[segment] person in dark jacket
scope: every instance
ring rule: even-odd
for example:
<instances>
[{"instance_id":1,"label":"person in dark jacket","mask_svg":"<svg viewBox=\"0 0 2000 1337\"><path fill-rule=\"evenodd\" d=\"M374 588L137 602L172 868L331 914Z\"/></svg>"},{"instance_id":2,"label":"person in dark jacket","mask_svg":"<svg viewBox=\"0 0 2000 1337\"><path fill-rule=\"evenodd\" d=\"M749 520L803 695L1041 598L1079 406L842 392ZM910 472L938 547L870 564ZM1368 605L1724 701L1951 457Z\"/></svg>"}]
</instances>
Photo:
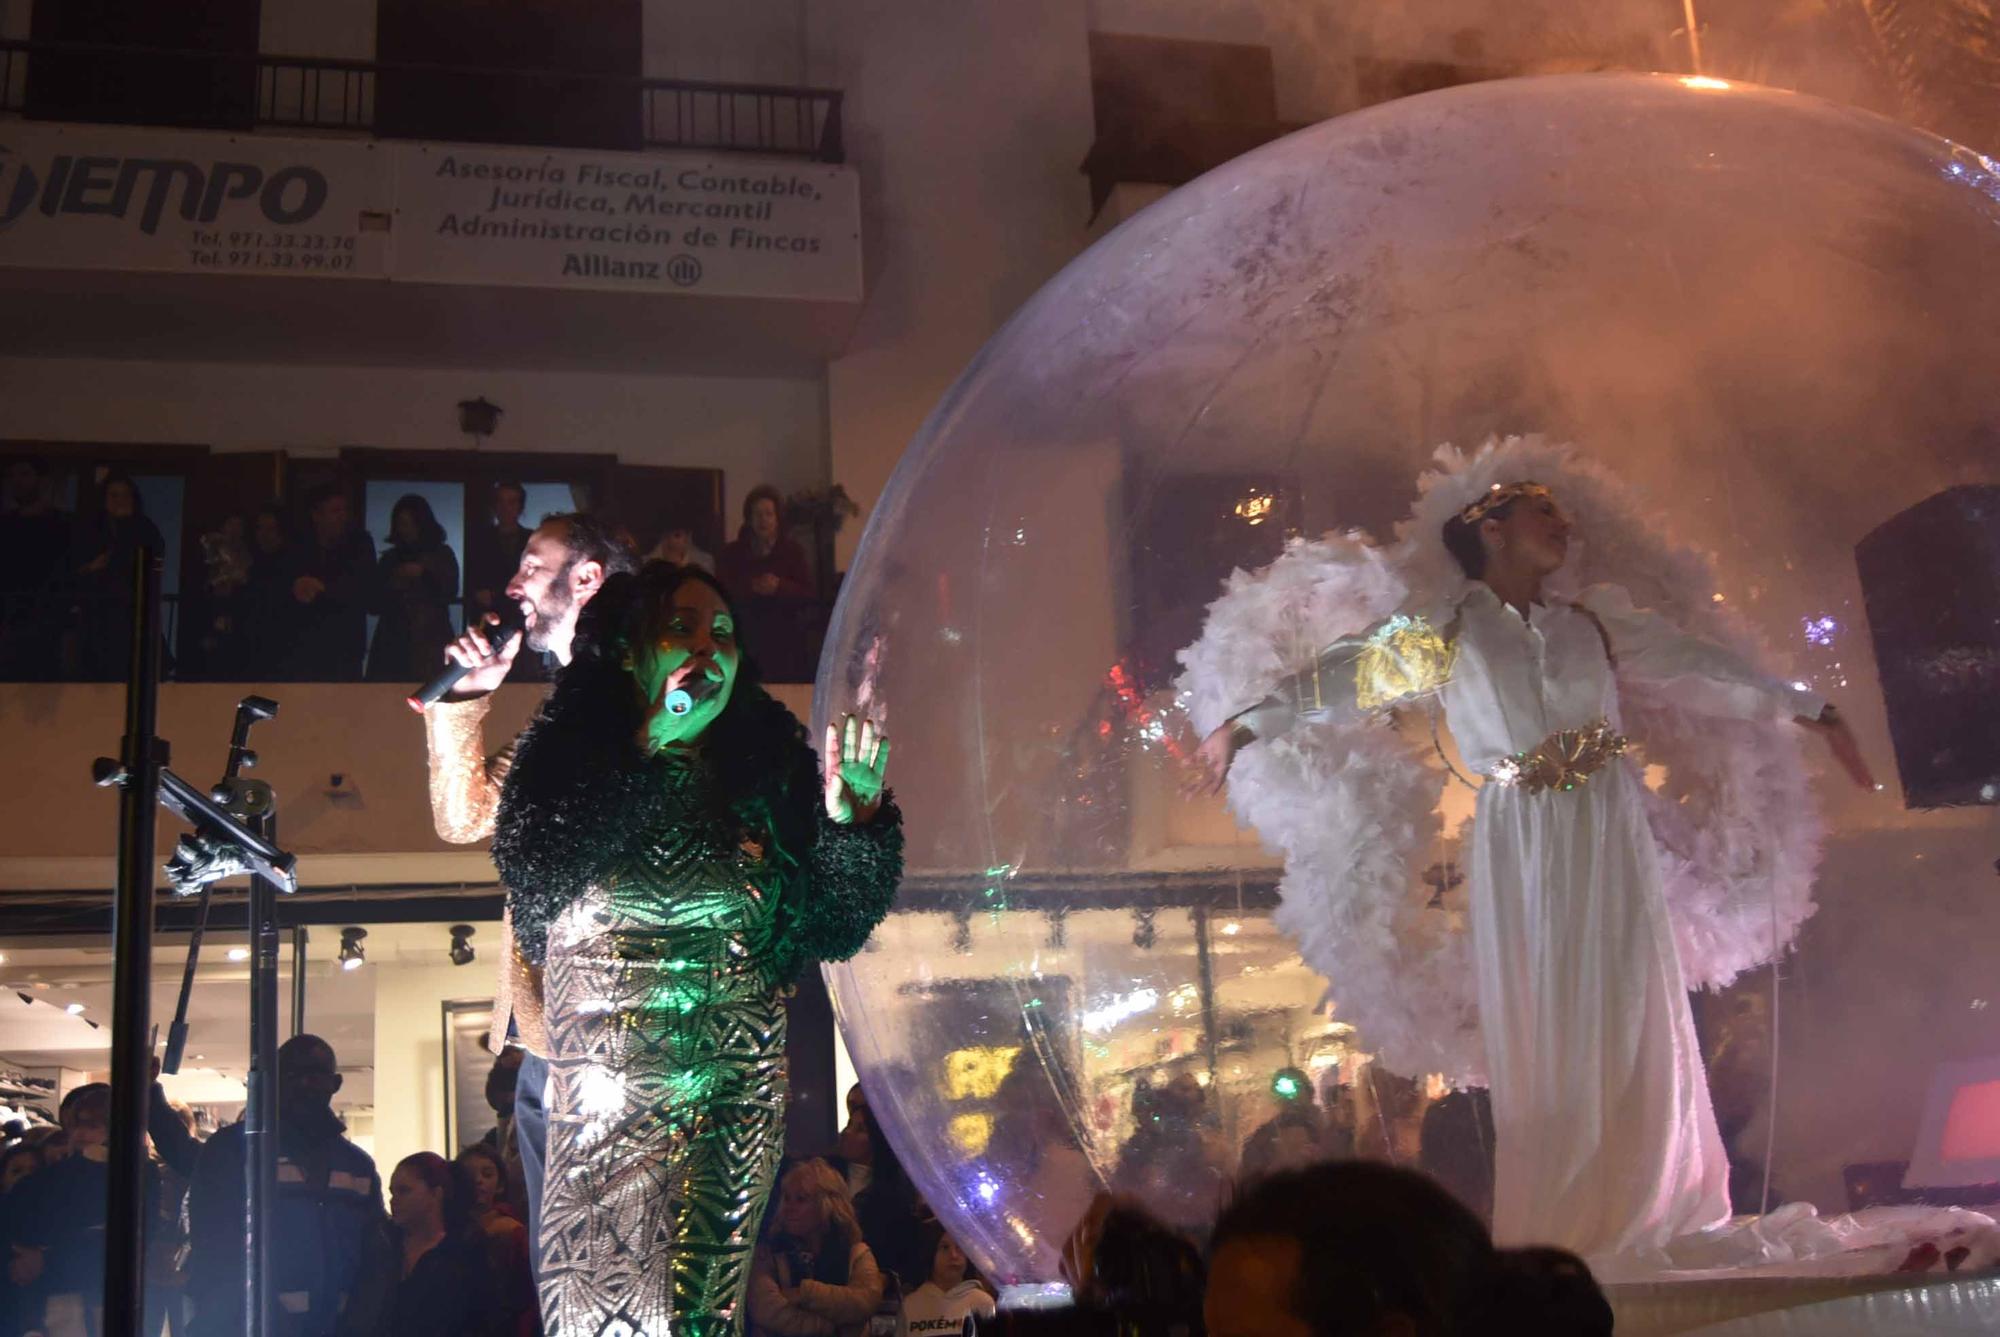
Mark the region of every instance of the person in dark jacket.
<instances>
[{"instance_id":1,"label":"person in dark jacket","mask_svg":"<svg viewBox=\"0 0 2000 1337\"><path fill-rule=\"evenodd\" d=\"M0 1154L0 1262L8 1265L0 1268L0 1333L10 1337L28 1327L31 1320L29 1288L16 1283L13 1277L15 1253L9 1241L12 1235L12 1193L43 1168L45 1163L40 1149L32 1144L19 1141Z\"/></svg>"},{"instance_id":2,"label":"person in dark jacket","mask_svg":"<svg viewBox=\"0 0 2000 1337\"><path fill-rule=\"evenodd\" d=\"M79 674L85 681L107 681L123 678L127 671L131 619L134 612L132 575L135 552L144 545L165 558L163 537L155 524L146 516L135 481L123 473L108 473L98 484L98 514L77 527L73 557L73 587L78 606Z\"/></svg>"},{"instance_id":3,"label":"person in dark jacket","mask_svg":"<svg viewBox=\"0 0 2000 1337\"><path fill-rule=\"evenodd\" d=\"M372 607L379 616L368 659L367 676L371 681L410 682L430 678L444 661L444 648L456 635L449 606L458 593L459 564L427 500L414 492L399 498L391 512L390 543L380 557Z\"/></svg>"},{"instance_id":4,"label":"person in dark jacket","mask_svg":"<svg viewBox=\"0 0 2000 1337\"><path fill-rule=\"evenodd\" d=\"M387 1308L376 1330L391 1337L499 1337L509 1331L498 1283L489 1266L487 1245L470 1217L471 1196L456 1167L432 1152L412 1154L399 1163L389 1182L393 1245L389 1254L395 1280L389 1288Z\"/></svg>"},{"instance_id":5,"label":"person in dark jacket","mask_svg":"<svg viewBox=\"0 0 2000 1337\"><path fill-rule=\"evenodd\" d=\"M64 1098L59 1117L67 1141L67 1153L25 1179L6 1197L5 1240L10 1280L17 1289L17 1314L28 1321L30 1330L40 1330L50 1322L88 1322L88 1315L102 1307L108 1180L107 1140L110 1109L110 1086L99 1083L78 1087Z\"/></svg>"},{"instance_id":6,"label":"person in dark jacket","mask_svg":"<svg viewBox=\"0 0 2000 1337\"><path fill-rule=\"evenodd\" d=\"M491 496L492 526L468 535L467 576L468 621L496 610L505 596L506 585L512 580L532 531L521 523L527 496L521 483L509 480L495 483Z\"/></svg>"},{"instance_id":7,"label":"person in dark jacket","mask_svg":"<svg viewBox=\"0 0 2000 1337\"><path fill-rule=\"evenodd\" d=\"M387 1241L381 1182L372 1158L344 1136L344 1125L330 1105L342 1082L332 1048L321 1038L304 1033L287 1040L278 1053L278 1180L270 1227L281 1247L274 1249L277 1332L283 1337L325 1337L371 1331L374 1316L352 1303L362 1292L367 1270L383 1257ZM219 1130L202 1148L190 1189L190 1287L196 1337L241 1333L245 1245L243 1225L245 1141L242 1123Z\"/></svg>"},{"instance_id":8,"label":"person in dark jacket","mask_svg":"<svg viewBox=\"0 0 2000 1337\"><path fill-rule=\"evenodd\" d=\"M837 1164L848 1184L863 1237L883 1269L896 1275L906 1287L913 1288L929 1277L935 1242L927 1242L924 1227L926 1208L869 1105L863 1088L856 1083L847 1094L848 1121L839 1134Z\"/></svg>"},{"instance_id":9,"label":"person in dark jacket","mask_svg":"<svg viewBox=\"0 0 2000 1337\"><path fill-rule=\"evenodd\" d=\"M238 642L239 660L223 669L232 680L258 681L279 677L288 659L288 641L297 605L291 588L296 557L285 509L275 502L260 507L252 518L249 533L249 566L247 583L238 600L241 614Z\"/></svg>"},{"instance_id":10,"label":"person in dark jacket","mask_svg":"<svg viewBox=\"0 0 2000 1337\"><path fill-rule=\"evenodd\" d=\"M366 618L375 569L375 549L371 538L353 525L347 495L334 484L322 484L307 494L311 533L294 555L290 579L287 641L283 653L284 678L296 681L350 681L360 679L367 635Z\"/></svg>"},{"instance_id":11,"label":"person in dark jacket","mask_svg":"<svg viewBox=\"0 0 2000 1337\"><path fill-rule=\"evenodd\" d=\"M55 506L47 463L36 457L13 458L6 466L4 495L0 495L0 681L50 681L61 677L63 636L69 619L73 519Z\"/></svg>"}]
</instances>

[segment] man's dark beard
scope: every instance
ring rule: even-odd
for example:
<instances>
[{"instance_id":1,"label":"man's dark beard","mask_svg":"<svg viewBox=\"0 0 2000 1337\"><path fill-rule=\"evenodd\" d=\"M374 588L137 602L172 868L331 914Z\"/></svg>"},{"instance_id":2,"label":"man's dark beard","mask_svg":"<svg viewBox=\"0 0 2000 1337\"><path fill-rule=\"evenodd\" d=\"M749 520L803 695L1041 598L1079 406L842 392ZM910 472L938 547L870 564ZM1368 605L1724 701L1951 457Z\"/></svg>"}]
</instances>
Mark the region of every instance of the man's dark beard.
<instances>
[{"instance_id":1,"label":"man's dark beard","mask_svg":"<svg viewBox=\"0 0 2000 1337\"><path fill-rule=\"evenodd\" d=\"M551 584L550 590L543 600L534 604L534 624L527 634L525 640L527 648L543 654L550 650L549 637L552 629L568 615L573 602L570 577L574 561L564 566Z\"/></svg>"}]
</instances>

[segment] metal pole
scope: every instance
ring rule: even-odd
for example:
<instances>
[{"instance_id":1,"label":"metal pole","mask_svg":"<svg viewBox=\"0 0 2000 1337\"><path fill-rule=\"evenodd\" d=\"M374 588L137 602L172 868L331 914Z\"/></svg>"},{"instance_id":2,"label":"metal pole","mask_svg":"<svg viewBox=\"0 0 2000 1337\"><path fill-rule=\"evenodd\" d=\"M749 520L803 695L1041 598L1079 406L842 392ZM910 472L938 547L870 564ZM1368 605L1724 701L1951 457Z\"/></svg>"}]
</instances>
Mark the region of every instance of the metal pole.
<instances>
[{"instance_id":1,"label":"metal pole","mask_svg":"<svg viewBox=\"0 0 2000 1337\"><path fill-rule=\"evenodd\" d=\"M245 1206L246 1218L245 1337L265 1337L272 1329L273 1309L271 1220L276 1201L277 1121L278 928L276 922L277 886L260 876L251 877L249 904L252 950L250 1020L252 1063L248 1079L245 1118ZM259 836L275 839L275 818L265 818L253 824Z\"/></svg>"},{"instance_id":2,"label":"metal pole","mask_svg":"<svg viewBox=\"0 0 2000 1337\"><path fill-rule=\"evenodd\" d=\"M1199 999L1203 1024L1203 1050L1205 1062L1212 1084L1217 1070L1219 1043L1214 976L1210 932L1210 916L1207 906L1193 906L1192 917L1197 949Z\"/></svg>"},{"instance_id":3,"label":"metal pole","mask_svg":"<svg viewBox=\"0 0 2000 1337\"><path fill-rule=\"evenodd\" d=\"M292 937L292 988L290 1036L295 1037L305 1032L306 987L305 983L307 960L308 930L304 925L294 926Z\"/></svg>"},{"instance_id":4,"label":"metal pole","mask_svg":"<svg viewBox=\"0 0 2000 1337\"><path fill-rule=\"evenodd\" d=\"M122 762L130 781L121 789L118 891L114 917L114 990L112 1036L109 1200L107 1210L104 1330L106 1337L140 1337L145 1327L146 1185L149 1172L145 1125L152 1083L149 1018L156 815L160 769L166 762L166 747L156 738L160 651L161 557L156 550L142 545L135 556L132 577L133 610Z\"/></svg>"}]
</instances>

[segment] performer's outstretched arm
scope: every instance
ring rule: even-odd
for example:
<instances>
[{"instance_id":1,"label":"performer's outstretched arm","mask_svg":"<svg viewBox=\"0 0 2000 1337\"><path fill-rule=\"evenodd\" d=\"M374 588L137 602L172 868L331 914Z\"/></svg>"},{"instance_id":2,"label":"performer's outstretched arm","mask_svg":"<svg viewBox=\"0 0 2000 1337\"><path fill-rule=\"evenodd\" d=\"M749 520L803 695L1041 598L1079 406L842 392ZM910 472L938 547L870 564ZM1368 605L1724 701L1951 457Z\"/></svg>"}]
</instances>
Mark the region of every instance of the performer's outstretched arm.
<instances>
[{"instance_id":1,"label":"performer's outstretched arm","mask_svg":"<svg viewBox=\"0 0 2000 1337\"><path fill-rule=\"evenodd\" d=\"M1696 713L1750 720L1792 719L1823 734L1844 770L1862 787L1873 787L1873 778L1844 720L1823 696L1765 673L1739 652L1684 631L1659 613L1635 607L1627 590L1614 585L1598 585L1581 592L1577 601L1602 627L1619 677L1649 686L1674 703Z\"/></svg>"},{"instance_id":2,"label":"performer's outstretched arm","mask_svg":"<svg viewBox=\"0 0 2000 1337\"><path fill-rule=\"evenodd\" d=\"M1438 691L1449 680L1456 655L1450 628L1442 632L1422 617L1398 613L1359 636L1343 638L1324 648L1307 668L1284 679L1263 700L1237 713L1207 736L1196 753L1206 781L1201 787L1213 792L1220 790L1235 752L1253 740L1279 737L1303 722L1322 723L1356 719Z\"/></svg>"}]
</instances>

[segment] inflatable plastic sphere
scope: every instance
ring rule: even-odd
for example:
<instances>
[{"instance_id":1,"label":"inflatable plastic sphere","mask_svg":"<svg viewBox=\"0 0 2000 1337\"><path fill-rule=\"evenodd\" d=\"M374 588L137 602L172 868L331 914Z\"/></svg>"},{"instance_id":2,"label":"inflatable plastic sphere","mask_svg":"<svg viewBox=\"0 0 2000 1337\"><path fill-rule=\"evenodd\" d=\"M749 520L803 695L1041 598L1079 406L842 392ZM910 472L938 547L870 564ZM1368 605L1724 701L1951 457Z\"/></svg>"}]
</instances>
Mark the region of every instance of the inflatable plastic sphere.
<instances>
[{"instance_id":1,"label":"inflatable plastic sphere","mask_svg":"<svg viewBox=\"0 0 2000 1337\"><path fill-rule=\"evenodd\" d=\"M921 1191L984 1272L1007 1282L1053 1281L1063 1238L1100 1188L1133 1193L1173 1223L1205 1225L1238 1171L1331 1151L1421 1163L1478 1203L1491 1140L1479 1098L1425 1074L1395 1074L1342 1012L1342 980L1320 977L1272 921L1280 863L1215 800L1178 792L1195 733L1172 684L1227 576L1272 562L1289 537L1359 529L1388 540L1436 446L1527 432L1570 443L1629 487L1652 526L1713 560L1714 601L1736 610L1785 670L1843 705L1884 784L1878 794L1838 788L1820 749L1807 751L1828 828L1816 902L1779 981L1783 1028L1773 1045L1768 972L1696 1002L1721 1127L1754 1190L1765 1162L1785 1197L1846 1210L1845 1166L1925 1157L1926 1104L1943 1063L2000 1053L2000 1006L1986 1007L2000 927L1990 808L1907 809L1874 637L1900 634L1865 600L1856 544L1910 507L1978 505L2000 481L2000 168L1980 155L1867 114L1784 93L1662 76L1591 75L1487 83L1399 101L1322 124L1251 153L1152 204L1062 271L981 351L910 447L874 514L846 584L819 674L818 710L872 713L896 743L890 779L907 816L909 873L898 909L862 955L828 972L845 1035L870 1100ZM1952 558L1943 521L1922 580L1893 596L1995 608L1994 547ZM1436 816L1436 857L1417 862L1428 914L1464 913L1454 837L1471 804L1454 783ZM1775 1124L1766 1098L1773 1047L1782 1053Z\"/></svg>"}]
</instances>

